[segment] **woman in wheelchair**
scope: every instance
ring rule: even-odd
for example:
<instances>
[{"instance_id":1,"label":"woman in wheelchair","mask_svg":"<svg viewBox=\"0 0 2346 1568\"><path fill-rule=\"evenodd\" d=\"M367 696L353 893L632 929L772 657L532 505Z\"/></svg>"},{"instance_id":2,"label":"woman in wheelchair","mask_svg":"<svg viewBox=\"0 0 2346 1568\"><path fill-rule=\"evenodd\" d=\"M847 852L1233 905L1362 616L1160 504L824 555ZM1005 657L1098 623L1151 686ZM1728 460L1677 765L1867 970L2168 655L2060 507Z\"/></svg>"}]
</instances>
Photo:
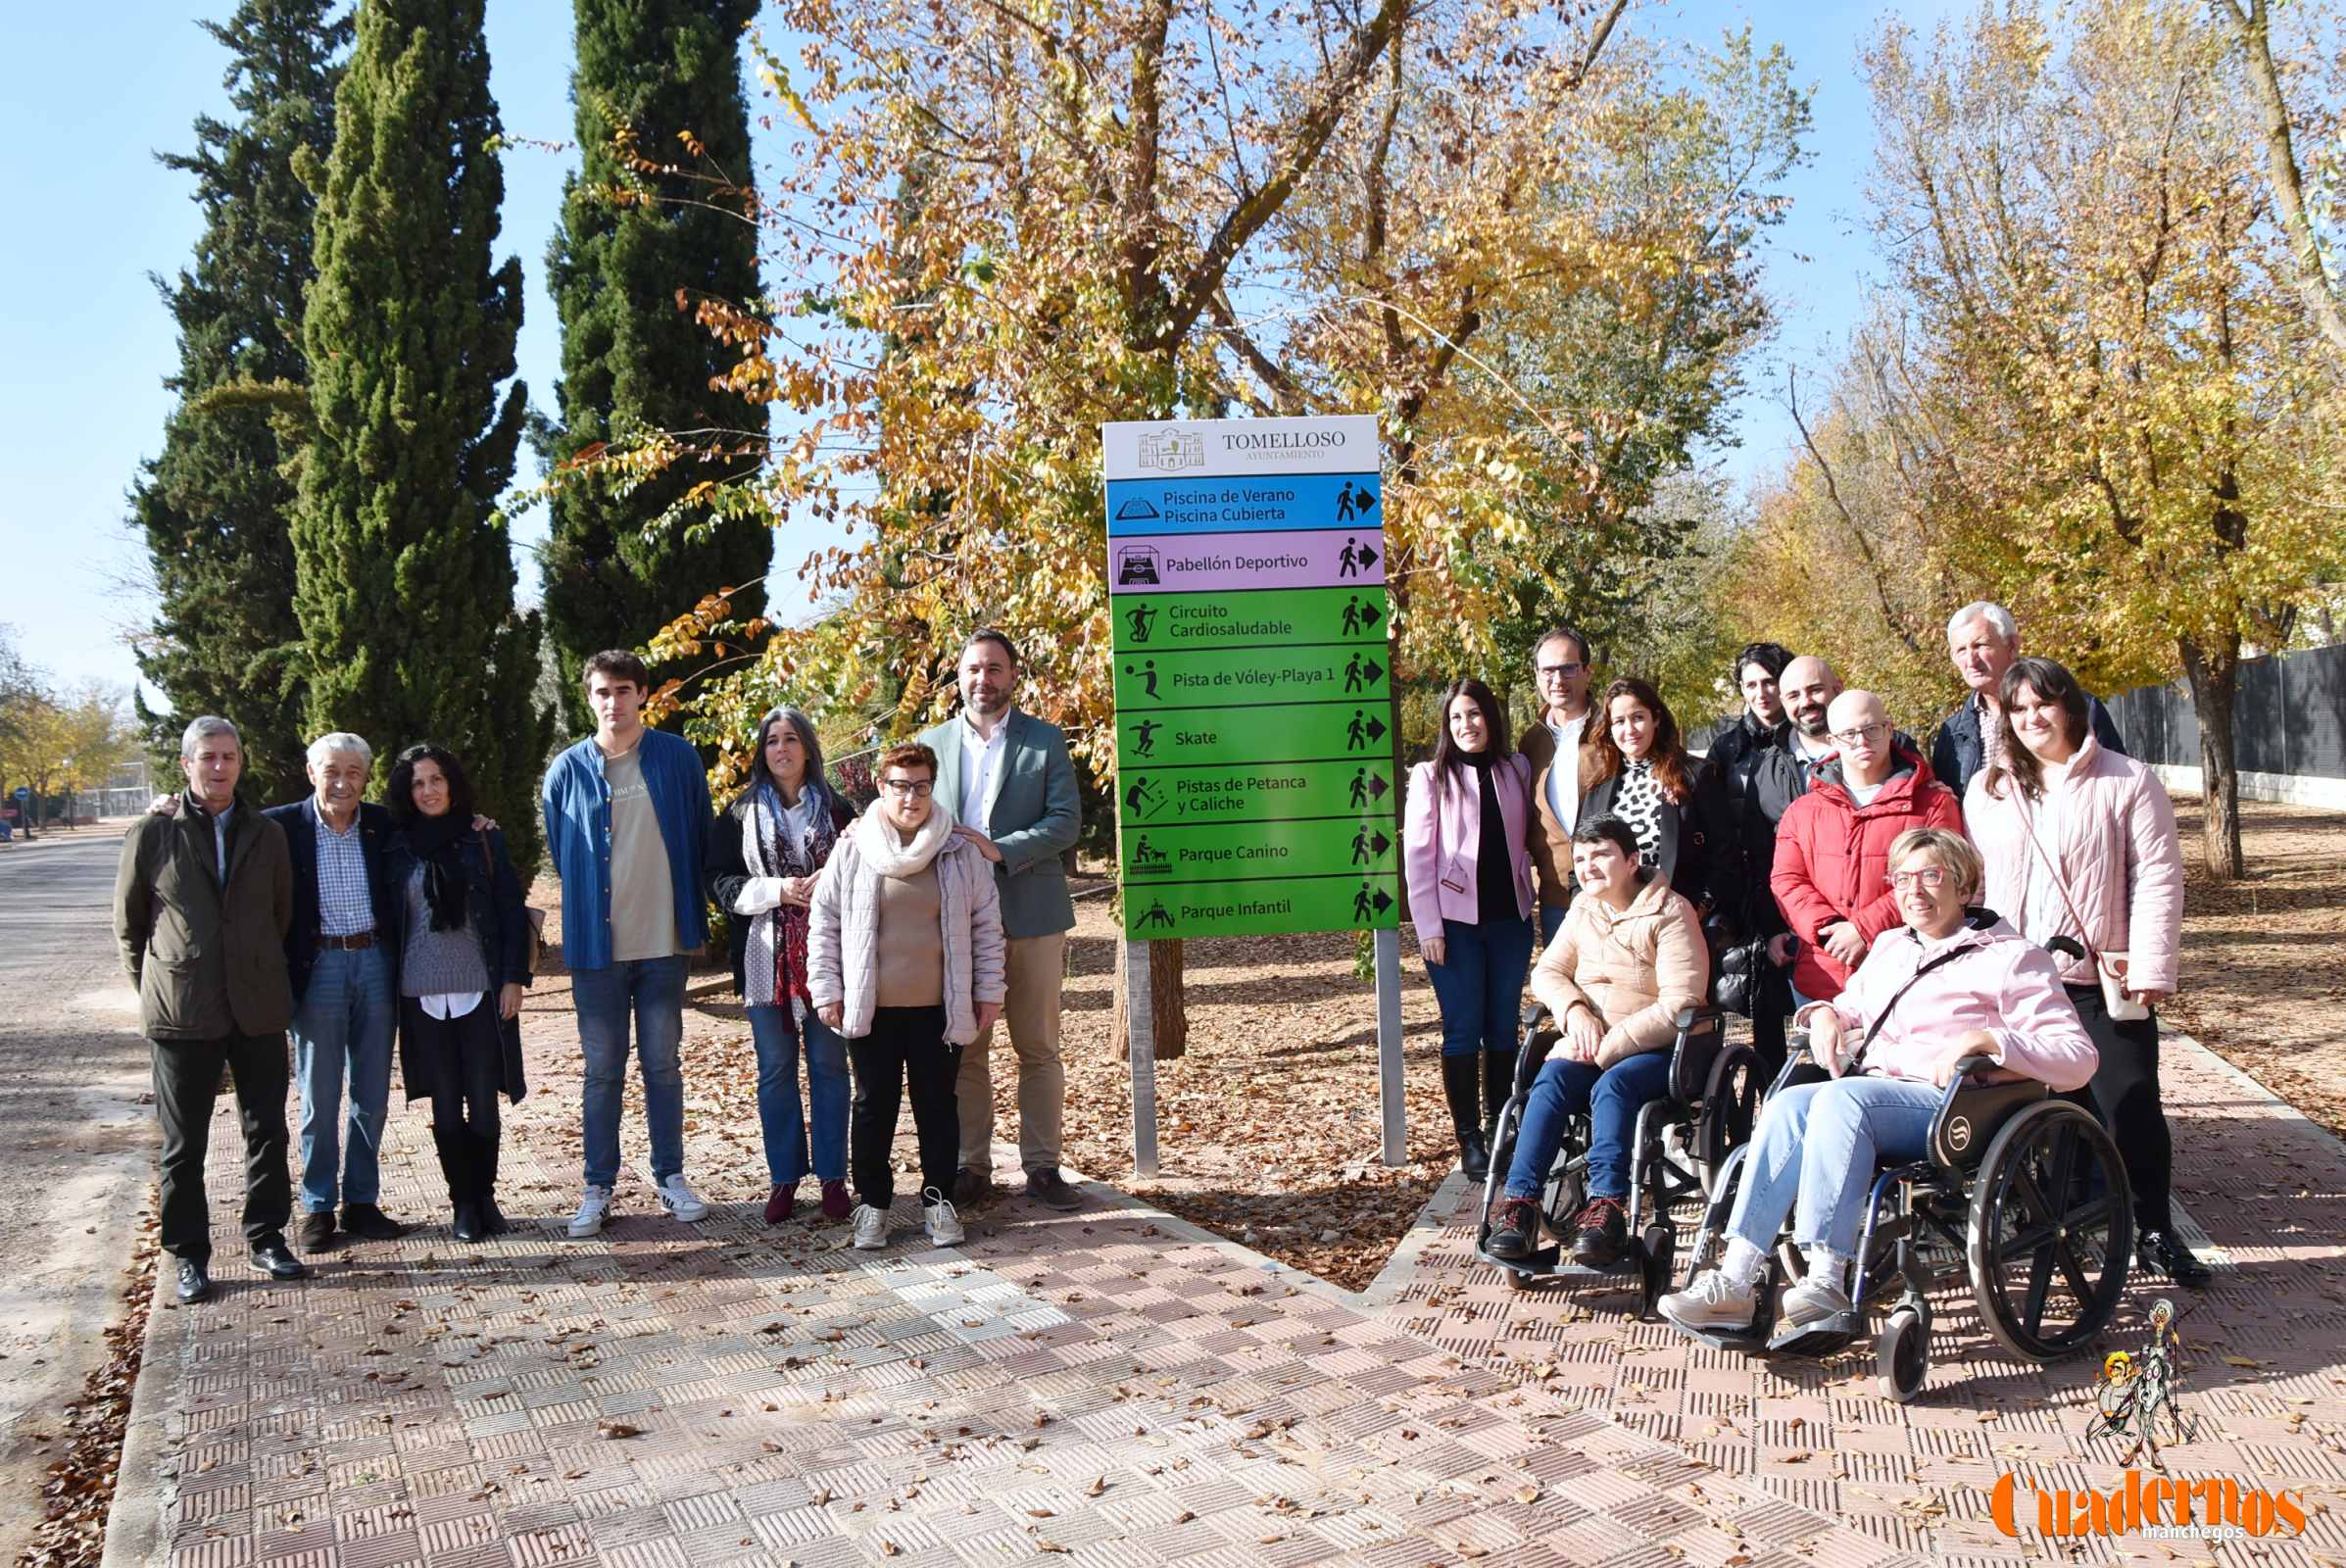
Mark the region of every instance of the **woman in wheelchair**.
<instances>
[{"instance_id":1,"label":"woman in wheelchair","mask_svg":"<svg viewBox=\"0 0 2346 1568\"><path fill-rule=\"evenodd\" d=\"M2035 1078L2064 1093L2090 1081L2098 1057L2049 956L1991 911L1968 907L1982 884L1982 858L1960 834L1936 827L1909 830L1890 846L1889 878L1904 927L1881 935L1839 998L1801 1008L1794 1023L1809 1030L1809 1053L1829 1077L1781 1089L1764 1103L1730 1218L1723 1263L1658 1302L1662 1314L1685 1330L1735 1332L1752 1326L1757 1287L1787 1215L1809 1268L1781 1300L1787 1336L1831 1322L1854 1310L1847 1290L1878 1163L1920 1159L1943 1089L1968 1057L1987 1056L1992 1079Z\"/></svg>"},{"instance_id":2,"label":"woman in wheelchair","mask_svg":"<svg viewBox=\"0 0 2346 1568\"><path fill-rule=\"evenodd\" d=\"M1501 1197L1494 1204L1487 1250L1493 1258L1528 1258L1539 1247L1540 1198L1560 1148L1567 1118L1587 1111L1592 1119L1585 1205L1573 1223L1572 1260L1587 1268L1612 1268L1628 1245L1626 1213L1638 1110L1666 1093L1679 1013L1702 1004L1708 973L1707 952L1692 906L1656 872L1640 865L1635 833L1619 816L1585 819L1573 834L1573 869L1580 892L1563 926L1533 971L1531 987L1563 1031L1531 1088Z\"/></svg>"}]
</instances>

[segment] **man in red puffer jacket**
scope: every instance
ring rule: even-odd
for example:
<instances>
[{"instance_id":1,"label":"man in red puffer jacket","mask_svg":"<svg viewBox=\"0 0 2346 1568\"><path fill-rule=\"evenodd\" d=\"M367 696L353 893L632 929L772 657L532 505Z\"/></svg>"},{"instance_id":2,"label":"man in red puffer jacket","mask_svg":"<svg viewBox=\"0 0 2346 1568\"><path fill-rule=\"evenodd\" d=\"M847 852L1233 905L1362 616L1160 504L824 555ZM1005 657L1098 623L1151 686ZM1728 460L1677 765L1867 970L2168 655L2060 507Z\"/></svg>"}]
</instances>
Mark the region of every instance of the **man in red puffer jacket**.
<instances>
[{"instance_id":1,"label":"man in red puffer jacket","mask_svg":"<svg viewBox=\"0 0 2346 1568\"><path fill-rule=\"evenodd\" d=\"M1801 1003L1836 998L1879 935L1901 926L1886 877L1890 844L1909 829L1931 826L1962 832L1961 806L1951 790L1936 781L1921 753L1897 742L1880 698L1869 692L1851 689L1833 700L1827 720L1838 757L1816 771L1809 792L1792 803L1779 825L1770 886L1788 924L1801 943L1791 979Z\"/></svg>"}]
</instances>

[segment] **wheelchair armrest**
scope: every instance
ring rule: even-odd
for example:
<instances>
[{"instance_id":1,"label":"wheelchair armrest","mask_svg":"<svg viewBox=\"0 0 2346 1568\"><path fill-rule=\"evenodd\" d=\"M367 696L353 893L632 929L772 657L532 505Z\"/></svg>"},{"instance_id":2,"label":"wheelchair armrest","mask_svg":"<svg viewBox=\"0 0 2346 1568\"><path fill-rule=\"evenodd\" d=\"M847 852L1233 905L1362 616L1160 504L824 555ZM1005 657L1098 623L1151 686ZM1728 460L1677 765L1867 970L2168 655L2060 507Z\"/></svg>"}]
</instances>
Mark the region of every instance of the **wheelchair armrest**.
<instances>
[{"instance_id":1,"label":"wheelchair armrest","mask_svg":"<svg viewBox=\"0 0 2346 1568\"><path fill-rule=\"evenodd\" d=\"M1983 1074L1997 1065L1984 1056L1974 1056L1957 1065L1932 1120L1926 1147L1931 1161L1951 1170L1975 1166L1995 1135L2015 1113L2051 1096L2048 1084L2032 1079L1991 1083L1980 1081Z\"/></svg>"},{"instance_id":2,"label":"wheelchair armrest","mask_svg":"<svg viewBox=\"0 0 2346 1568\"><path fill-rule=\"evenodd\" d=\"M1521 1027L1526 1031L1531 1030L1547 1011L1546 1004L1536 998L1525 1002L1521 1009L1520 1020Z\"/></svg>"}]
</instances>

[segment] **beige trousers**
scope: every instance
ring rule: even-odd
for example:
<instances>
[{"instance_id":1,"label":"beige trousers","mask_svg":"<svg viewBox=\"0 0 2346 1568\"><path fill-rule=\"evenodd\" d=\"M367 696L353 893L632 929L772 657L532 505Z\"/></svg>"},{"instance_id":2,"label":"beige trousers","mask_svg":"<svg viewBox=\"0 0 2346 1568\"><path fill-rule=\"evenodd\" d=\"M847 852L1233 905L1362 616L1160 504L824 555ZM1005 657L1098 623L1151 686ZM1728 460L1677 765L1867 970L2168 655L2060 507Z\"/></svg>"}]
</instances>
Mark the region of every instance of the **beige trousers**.
<instances>
[{"instance_id":1,"label":"beige trousers","mask_svg":"<svg viewBox=\"0 0 2346 1568\"><path fill-rule=\"evenodd\" d=\"M1059 1046L1066 932L1005 941L1006 996L1002 1013L1016 1057L1021 1166L1028 1170L1059 1164L1065 1078ZM959 1126L959 1166L984 1171L992 1169L993 1103L990 1050L996 1030L990 1026L963 1054L956 1086Z\"/></svg>"}]
</instances>

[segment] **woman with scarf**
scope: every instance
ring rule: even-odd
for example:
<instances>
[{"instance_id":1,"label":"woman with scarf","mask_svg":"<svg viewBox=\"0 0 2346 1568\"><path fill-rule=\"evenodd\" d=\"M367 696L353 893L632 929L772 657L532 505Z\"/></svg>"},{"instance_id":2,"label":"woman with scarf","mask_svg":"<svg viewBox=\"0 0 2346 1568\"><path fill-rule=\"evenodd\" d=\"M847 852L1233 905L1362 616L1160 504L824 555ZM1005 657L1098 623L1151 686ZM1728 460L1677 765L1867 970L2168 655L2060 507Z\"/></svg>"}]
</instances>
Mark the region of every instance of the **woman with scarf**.
<instances>
[{"instance_id":1,"label":"woman with scarf","mask_svg":"<svg viewBox=\"0 0 2346 1568\"><path fill-rule=\"evenodd\" d=\"M455 1239L469 1243L512 1230L495 1197L501 1135L499 1093L518 1103L525 1092L518 1016L523 992L530 982L530 925L521 888L500 830L477 826L468 782L459 758L439 746L422 743L401 753L391 770L385 795L397 830L384 855L398 926L400 1055L408 1099L431 1102L434 1140L451 1197Z\"/></svg>"},{"instance_id":2,"label":"woman with scarf","mask_svg":"<svg viewBox=\"0 0 2346 1568\"><path fill-rule=\"evenodd\" d=\"M814 882L855 814L853 807L825 783L823 755L812 721L800 709L778 705L762 717L750 760L750 783L713 825L709 848L709 895L730 916L730 950L736 984L747 1006L758 1062L758 1102L771 1189L763 1216L769 1225L791 1218L798 1186L809 1167L806 1108L812 1112L811 1166L821 1184L821 1213L842 1220L851 1212L846 1184L850 1083L847 1048L841 1037L815 1014L806 994L808 911ZM803 1110L798 1082L802 1041L806 1063L807 1097Z\"/></svg>"},{"instance_id":3,"label":"woman with scarf","mask_svg":"<svg viewBox=\"0 0 2346 1568\"><path fill-rule=\"evenodd\" d=\"M956 835L950 806L935 795L938 760L929 746L909 741L890 748L879 760L880 800L840 841L831 863L815 884L809 915L808 991L819 1018L847 1039L854 1065L853 1156L855 1196L853 1246L863 1250L886 1248L895 1187L890 1154L902 1099L908 1090L916 1129L927 1233L935 1246L957 1246L964 1237L952 1198L959 1152L956 1083L962 1051L996 1021L1006 994L1005 947L994 869L969 839Z\"/></svg>"}]
</instances>

